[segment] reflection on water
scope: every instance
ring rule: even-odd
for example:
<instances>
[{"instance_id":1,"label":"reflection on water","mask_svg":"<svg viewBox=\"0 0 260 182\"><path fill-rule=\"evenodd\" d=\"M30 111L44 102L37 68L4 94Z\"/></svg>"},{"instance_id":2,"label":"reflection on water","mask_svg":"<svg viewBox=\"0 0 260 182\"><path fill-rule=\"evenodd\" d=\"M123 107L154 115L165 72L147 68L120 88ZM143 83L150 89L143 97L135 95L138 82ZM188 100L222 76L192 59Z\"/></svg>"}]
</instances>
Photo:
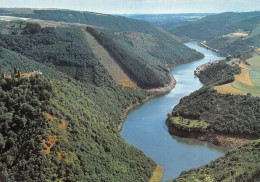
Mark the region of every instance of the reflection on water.
<instances>
[{"instance_id":1,"label":"reflection on water","mask_svg":"<svg viewBox=\"0 0 260 182\"><path fill-rule=\"evenodd\" d=\"M163 181L175 178L184 170L186 170L200 166L224 154L227 150L224 148L193 139L189 138L182 138L174 136L173 137L168 133L168 129L165 123L167 117L167 113L171 113L174 106L179 103L179 100L183 97L202 87L202 84L197 77L194 76L194 71L196 67L212 60L223 59L215 53L198 46L197 46L196 42L191 42L186 44L188 46L202 52L205 56L205 58L188 63L176 66L172 71L172 73L177 81L175 88L168 94L151 100L129 113L122 129L121 134L125 141L137 147L159 164L165 169Z\"/></svg>"},{"instance_id":2,"label":"reflection on water","mask_svg":"<svg viewBox=\"0 0 260 182\"><path fill-rule=\"evenodd\" d=\"M214 150L218 151L222 153L225 153L229 151L229 149L225 147L223 147L217 146L211 143L204 142L193 138L186 138L175 136L173 134L172 139L173 139L177 141L178 143L182 143L190 146L201 146L209 148L210 150Z\"/></svg>"}]
</instances>

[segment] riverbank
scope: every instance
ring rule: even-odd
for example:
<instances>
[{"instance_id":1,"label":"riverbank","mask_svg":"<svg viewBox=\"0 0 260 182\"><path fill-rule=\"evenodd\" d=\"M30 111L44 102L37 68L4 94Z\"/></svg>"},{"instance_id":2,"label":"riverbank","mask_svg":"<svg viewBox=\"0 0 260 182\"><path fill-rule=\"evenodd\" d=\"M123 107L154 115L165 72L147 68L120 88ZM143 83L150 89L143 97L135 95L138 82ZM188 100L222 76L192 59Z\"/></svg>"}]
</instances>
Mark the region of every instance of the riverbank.
<instances>
[{"instance_id":1,"label":"riverbank","mask_svg":"<svg viewBox=\"0 0 260 182\"><path fill-rule=\"evenodd\" d=\"M198 44L197 45L199 46L207 49L215 52L219 54L224 56L228 56L229 54L222 52L221 52L217 49L215 49L211 47L210 48L207 44L206 46L206 41L198 41Z\"/></svg>"},{"instance_id":2,"label":"riverbank","mask_svg":"<svg viewBox=\"0 0 260 182\"><path fill-rule=\"evenodd\" d=\"M143 104L149 100L153 98L158 96L163 95L169 92L175 87L176 83L176 81L172 75L171 76L171 80L170 84L169 84L166 86L165 87L155 88L147 90L149 92L153 94L149 96L148 96L140 102L134 103L136 104L131 105L125 109L123 116L123 118L118 127L118 129L119 133L122 129L124 123L127 117L127 114L136 107L142 104Z\"/></svg>"},{"instance_id":3,"label":"riverbank","mask_svg":"<svg viewBox=\"0 0 260 182\"><path fill-rule=\"evenodd\" d=\"M228 147L232 148L239 147L253 140L253 138L245 138L240 135L222 134L215 133L211 133L208 131L193 131L190 129L184 128L180 128L176 127L173 125L169 124L169 122L166 122L169 132L171 135L175 135L181 137L186 137L198 139L198 140L203 141L209 142L215 145L221 146L224 147Z\"/></svg>"},{"instance_id":4,"label":"riverbank","mask_svg":"<svg viewBox=\"0 0 260 182\"><path fill-rule=\"evenodd\" d=\"M210 61L220 59L220 57L213 52L197 46L197 42L191 42L186 44L187 46L196 50L204 54L204 58L202 56L189 60L182 61L169 66L169 74L173 74L177 81L173 90L164 96L159 97L150 101L137 109L129 115L127 115L127 118L120 133L126 142L137 147L141 150L148 156L159 164L165 169L162 181L169 180L177 176L184 170L200 166L211 161L224 154L227 151L221 147L210 145L204 145L199 141L195 141L188 138L184 138L180 141L172 138L165 126L165 121L167 114L171 112L172 108L178 103L181 98L200 88L202 84L194 75L194 70L200 65ZM194 157L190 158L191 152L192 151ZM184 162L183 158L189 160ZM185 145L182 145L184 141Z\"/></svg>"}]
</instances>

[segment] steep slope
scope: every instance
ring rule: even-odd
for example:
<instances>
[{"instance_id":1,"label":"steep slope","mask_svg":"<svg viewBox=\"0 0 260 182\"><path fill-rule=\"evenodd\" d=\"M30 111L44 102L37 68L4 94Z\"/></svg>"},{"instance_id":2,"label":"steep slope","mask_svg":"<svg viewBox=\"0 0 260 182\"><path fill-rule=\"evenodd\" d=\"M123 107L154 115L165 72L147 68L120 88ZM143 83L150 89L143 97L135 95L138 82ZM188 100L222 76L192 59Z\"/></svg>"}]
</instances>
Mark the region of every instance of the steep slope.
<instances>
[{"instance_id":1,"label":"steep slope","mask_svg":"<svg viewBox=\"0 0 260 182\"><path fill-rule=\"evenodd\" d=\"M107 80L106 84L110 84L108 77L110 76L105 69L101 65L103 61L96 58L98 54L94 55L91 49L95 50L95 46L91 48L88 41L85 36L85 31L82 31L81 27L73 26L68 26L46 27L42 28L37 24L29 23L22 21L13 21L6 23L2 23L1 30L2 30L0 45L8 49L15 51L40 62L48 65L52 65L60 71L65 73L81 81L91 81L96 83L97 85L103 81L100 80ZM131 49L129 45L118 41L111 35L103 32L103 37L109 46L105 47L109 53L118 64L130 79L125 79L125 80L134 80L139 87L148 88L158 87L167 85L170 81L170 78L168 68L162 59L166 53L171 52L170 56L167 56L168 62L172 65L176 62L195 59L196 58L204 56L203 55L187 47L171 38L169 38L170 42L164 37L161 41L157 43L157 48L162 44L164 49L158 49L158 55L148 57L143 54L137 54L136 50ZM143 71L136 71L139 69L145 70L145 75ZM112 45L117 47L116 49L112 49ZM119 59L119 52L123 53ZM128 81L123 84L129 85ZM147 51L145 47L141 50ZM111 73L114 70L107 70ZM97 76L93 73L101 74ZM103 73L107 74L105 77Z\"/></svg>"},{"instance_id":2,"label":"steep slope","mask_svg":"<svg viewBox=\"0 0 260 182\"><path fill-rule=\"evenodd\" d=\"M43 76L38 78L13 79L9 80L1 79L0 84L0 134L0 181L123 181L148 181L156 168L156 164L137 149L125 143L119 134L117 129L122 120L125 109L131 105L141 101L149 95L146 91L129 89L116 85L103 66L98 62L86 43L84 35L81 29L67 27L54 29L50 28L42 28L34 24L29 24L22 22L3 23L1 35L1 45L7 48L0 48L0 72L9 74L13 72L13 66L18 66L22 73L35 70L43 71ZM78 81L73 78L84 64L86 72L79 75Z\"/></svg>"},{"instance_id":3,"label":"steep slope","mask_svg":"<svg viewBox=\"0 0 260 182\"><path fill-rule=\"evenodd\" d=\"M83 30L86 38L93 52L99 60L104 67L105 67L108 72L116 82L117 83L120 85L127 87L137 88L137 86L135 82L126 74L119 62L116 61L103 46L99 44L97 40L88 32Z\"/></svg>"},{"instance_id":4,"label":"steep slope","mask_svg":"<svg viewBox=\"0 0 260 182\"><path fill-rule=\"evenodd\" d=\"M185 46L179 42L167 36L158 37L147 34L129 33L125 33L110 31L105 31L98 29L97 30L87 26L87 31L98 40L100 44L104 46L107 51L120 63L125 70L128 75L137 83L139 87L144 88L148 88L161 87L165 86L170 83L171 79L169 72L172 66L178 63L184 62L203 57L201 53L196 52L195 50L189 49ZM167 56L168 52L170 54Z\"/></svg>"},{"instance_id":5,"label":"steep slope","mask_svg":"<svg viewBox=\"0 0 260 182\"><path fill-rule=\"evenodd\" d=\"M170 181L175 182L201 181L255 181L255 182L260 180L260 140L256 140L237 149L233 150L229 152L224 156L217 159L201 167L187 171L182 172L179 177Z\"/></svg>"},{"instance_id":6,"label":"steep slope","mask_svg":"<svg viewBox=\"0 0 260 182\"><path fill-rule=\"evenodd\" d=\"M223 13L214 15L210 15L203 18L191 24L186 25L181 27L178 27L169 32L178 35L185 36L189 37L193 39L204 40L206 40L215 36L220 35L222 34L224 30L230 26L232 26L237 23L249 18L260 15L260 12L246 12L242 13L226 12L228 13Z\"/></svg>"}]
</instances>

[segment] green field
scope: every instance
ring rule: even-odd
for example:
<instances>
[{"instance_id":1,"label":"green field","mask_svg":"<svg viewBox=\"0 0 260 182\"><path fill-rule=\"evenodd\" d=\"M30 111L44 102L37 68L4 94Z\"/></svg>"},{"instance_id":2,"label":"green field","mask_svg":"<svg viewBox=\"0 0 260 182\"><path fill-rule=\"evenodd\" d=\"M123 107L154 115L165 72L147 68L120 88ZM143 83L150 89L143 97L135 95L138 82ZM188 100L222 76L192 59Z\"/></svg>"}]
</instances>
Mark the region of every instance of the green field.
<instances>
[{"instance_id":1,"label":"green field","mask_svg":"<svg viewBox=\"0 0 260 182\"><path fill-rule=\"evenodd\" d=\"M229 64L231 64L235 65L235 64L239 65L241 69L241 73L239 75L235 75L235 80L231 83L226 84L214 87L219 93L226 94L240 94L245 95L249 93L253 95L254 96L260 96L260 55L256 52L250 52L250 58L246 59L246 63L249 65L244 64L243 62L239 63L240 59L235 58L230 61Z\"/></svg>"},{"instance_id":2,"label":"green field","mask_svg":"<svg viewBox=\"0 0 260 182\"><path fill-rule=\"evenodd\" d=\"M185 119L181 117L173 117L171 118L171 122L172 122L180 126L187 128L194 128L203 129L207 129L210 124L205 122L206 121L199 120Z\"/></svg>"}]
</instances>

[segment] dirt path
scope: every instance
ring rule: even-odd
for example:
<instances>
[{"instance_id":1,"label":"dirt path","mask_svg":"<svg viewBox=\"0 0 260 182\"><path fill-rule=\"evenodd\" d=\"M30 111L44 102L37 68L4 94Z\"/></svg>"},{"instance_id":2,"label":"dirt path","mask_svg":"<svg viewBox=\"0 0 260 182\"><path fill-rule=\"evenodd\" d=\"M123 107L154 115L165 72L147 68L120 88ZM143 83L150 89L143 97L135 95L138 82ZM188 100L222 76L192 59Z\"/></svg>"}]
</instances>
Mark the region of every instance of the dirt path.
<instances>
[{"instance_id":1,"label":"dirt path","mask_svg":"<svg viewBox=\"0 0 260 182\"><path fill-rule=\"evenodd\" d=\"M105 68L112 77L116 83L125 87L138 88L136 83L132 81L126 73L124 73L124 72L116 62L110 55L106 49L101 45L98 42L91 34L84 30L83 31L88 42L93 52L100 62Z\"/></svg>"}]
</instances>

